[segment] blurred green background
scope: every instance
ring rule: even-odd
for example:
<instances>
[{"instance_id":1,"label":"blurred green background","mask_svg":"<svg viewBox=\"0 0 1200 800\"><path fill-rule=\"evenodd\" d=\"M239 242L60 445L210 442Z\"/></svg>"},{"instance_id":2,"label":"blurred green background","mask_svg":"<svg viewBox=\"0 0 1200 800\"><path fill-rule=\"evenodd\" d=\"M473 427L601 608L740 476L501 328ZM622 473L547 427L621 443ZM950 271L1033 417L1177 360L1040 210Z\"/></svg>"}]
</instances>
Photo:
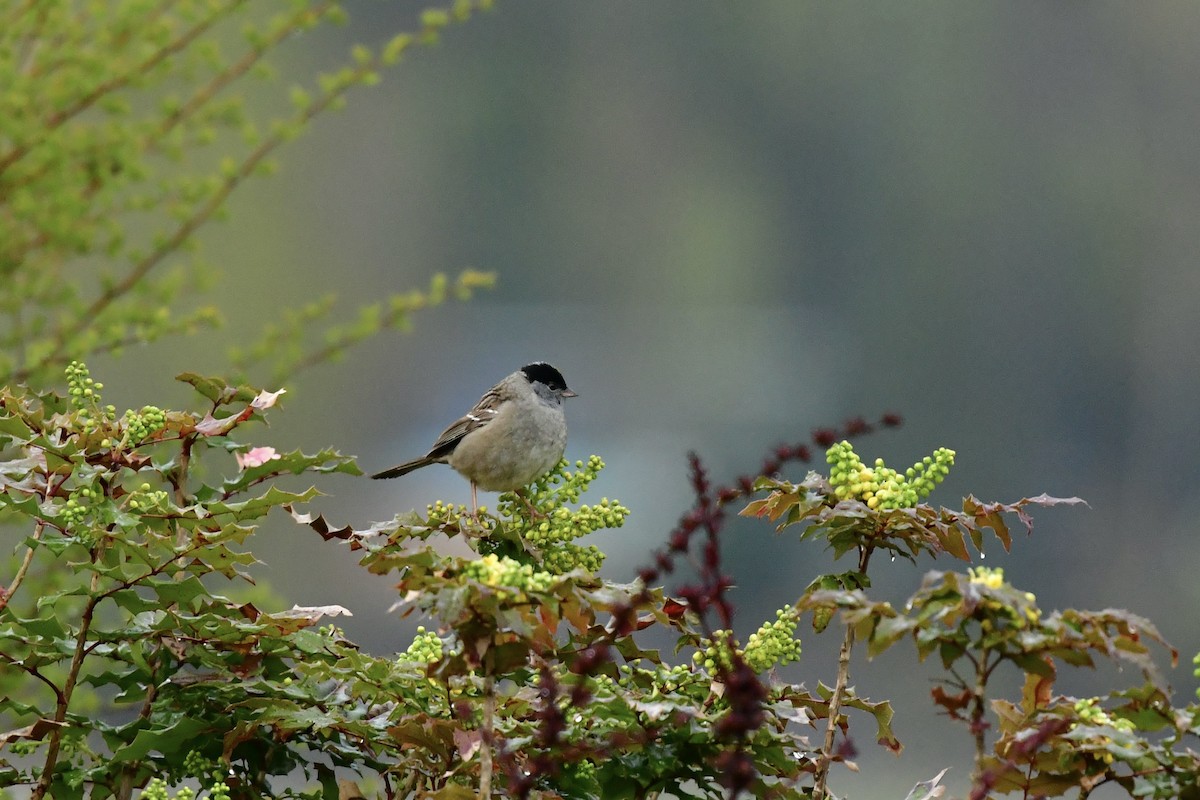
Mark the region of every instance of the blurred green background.
<instances>
[{"instance_id":1,"label":"blurred green background","mask_svg":"<svg viewBox=\"0 0 1200 800\"><path fill-rule=\"evenodd\" d=\"M903 414L905 427L860 441L859 452L902 467L942 444L958 451L958 466L931 499L953 507L964 493L1005 501L1042 493L1083 496L1091 506L1042 511L1009 556L990 540L986 559L1047 609L1121 607L1152 617L1188 660L1197 649L1200 384L1200 146L1200 4L1046 3L565 2L509 0L407 60L283 152L283 173L235 194L230 221L204 229L204 252L224 273L216 301L231 321L225 330L151 349L138 359L95 364L114 402L185 401L166 376L185 370L222 370L224 345L254 333L283 310L336 290L344 309L470 266L499 273L496 290L418 317L414 335L390 334L298 379L256 444L354 452L368 473L420 453L493 382L529 360L550 359L581 397L568 405L571 459L600 453L609 466L595 489L634 510L628 527L601 537L609 578L628 580L690 502L684 453L696 448L720 482L755 468L769 447L854 415ZM972 746L964 729L934 715L927 693L937 672L905 645L851 674L860 694L897 703L896 731L908 748L898 761L875 747L869 718L851 728L863 774L836 773L835 791L857 798L896 798L946 765L956 794L965 794ZM291 603L348 605L350 635L380 652L405 646L412 627L388 614L393 587L358 570L354 555L279 517L260 536L265 575ZM734 522L725 541L743 636L831 566L828 555L759 524ZM437 499L467 502L466 481L438 466L387 484L332 475L313 510L358 527ZM336 62L354 41L378 44L416 19L417 3L353 0L350 27L298 39L285 55L297 64ZM963 567L948 560L876 565L876 593L902 604L927 570ZM788 672L809 684L834 681L837 629L819 638L804 629L805 657ZM1088 695L1139 677L1104 667L1096 673L1060 675L1059 692ZM1186 667L1171 674L1183 704L1196 686ZM1018 692L1017 676L1000 674L997 689Z\"/></svg>"}]
</instances>

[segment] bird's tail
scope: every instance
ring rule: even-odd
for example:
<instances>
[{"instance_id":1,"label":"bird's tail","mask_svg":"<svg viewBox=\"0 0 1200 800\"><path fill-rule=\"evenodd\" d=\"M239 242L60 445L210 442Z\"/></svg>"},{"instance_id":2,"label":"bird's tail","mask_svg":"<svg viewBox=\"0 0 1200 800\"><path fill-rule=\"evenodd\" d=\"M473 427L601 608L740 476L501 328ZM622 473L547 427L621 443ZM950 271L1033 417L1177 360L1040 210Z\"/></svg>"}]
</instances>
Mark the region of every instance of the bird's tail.
<instances>
[{"instance_id":1,"label":"bird's tail","mask_svg":"<svg viewBox=\"0 0 1200 800\"><path fill-rule=\"evenodd\" d=\"M371 475L371 479L389 479L399 477L417 469L436 463L435 460L427 457L422 457L393 467L375 474Z\"/></svg>"}]
</instances>

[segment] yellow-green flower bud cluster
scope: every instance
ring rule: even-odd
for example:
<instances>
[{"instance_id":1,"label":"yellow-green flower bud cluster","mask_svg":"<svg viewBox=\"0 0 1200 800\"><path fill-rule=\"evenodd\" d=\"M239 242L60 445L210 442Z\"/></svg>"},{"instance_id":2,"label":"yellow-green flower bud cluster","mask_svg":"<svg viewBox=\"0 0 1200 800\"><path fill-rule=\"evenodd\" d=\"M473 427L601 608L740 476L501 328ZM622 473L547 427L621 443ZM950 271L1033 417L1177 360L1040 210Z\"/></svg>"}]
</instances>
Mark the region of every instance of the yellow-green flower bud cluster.
<instances>
[{"instance_id":1,"label":"yellow-green flower bud cluster","mask_svg":"<svg viewBox=\"0 0 1200 800\"><path fill-rule=\"evenodd\" d=\"M970 582L982 585L992 589L1000 589L1004 584L1004 573L1002 568L990 568L983 566L969 568L968 573Z\"/></svg>"},{"instance_id":2,"label":"yellow-green flower bud cluster","mask_svg":"<svg viewBox=\"0 0 1200 800\"><path fill-rule=\"evenodd\" d=\"M587 758L564 765L569 772L573 772L576 780L583 781L590 781L595 779L596 771L596 764Z\"/></svg>"},{"instance_id":3,"label":"yellow-green flower bud cluster","mask_svg":"<svg viewBox=\"0 0 1200 800\"><path fill-rule=\"evenodd\" d=\"M427 523L432 527L449 524L456 524L460 522L462 517L467 514L466 506L460 505L446 504L439 500L435 503L427 506Z\"/></svg>"},{"instance_id":4,"label":"yellow-green flower bud cluster","mask_svg":"<svg viewBox=\"0 0 1200 800\"><path fill-rule=\"evenodd\" d=\"M163 779L155 777L151 779L142 791L140 797L144 800L173 800L169 792L167 783ZM182 787L174 796L174 800L192 800L195 796L194 790L187 787Z\"/></svg>"},{"instance_id":5,"label":"yellow-green flower bud cluster","mask_svg":"<svg viewBox=\"0 0 1200 800\"><path fill-rule=\"evenodd\" d=\"M1036 595L1027 591L1018 596L992 596L989 592L998 592L1007 586L1002 568L990 568L983 566L969 568L968 577L971 584L982 588L978 593L984 595L982 602L976 607L976 616L981 618L981 627L985 633L990 633L998 627L1013 624L1022 628L1039 624L1041 612L1036 605Z\"/></svg>"},{"instance_id":6,"label":"yellow-green flower bud cluster","mask_svg":"<svg viewBox=\"0 0 1200 800\"><path fill-rule=\"evenodd\" d=\"M1200 653L1197 653L1193 658L1193 663L1194 669L1193 676L1200 679ZM1200 698L1200 687L1196 691L1197 697Z\"/></svg>"},{"instance_id":7,"label":"yellow-green flower bud cluster","mask_svg":"<svg viewBox=\"0 0 1200 800\"><path fill-rule=\"evenodd\" d=\"M568 543L564 543L543 551L542 566L551 574L560 575L570 572L575 569L582 569L593 573L599 570L605 558L605 554L595 546L591 545L582 546Z\"/></svg>"},{"instance_id":8,"label":"yellow-green flower bud cluster","mask_svg":"<svg viewBox=\"0 0 1200 800\"><path fill-rule=\"evenodd\" d=\"M763 672L777 665L785 665L798 660L801 653L801 641L794 637L800 616L795 607L785 607L776 612L776 619L764 624L748 638L744 649L736 647L732 632L728 630L715 630L712 639L702 639L700 650L693 654L693 662L710 672L722 671L732 669L734 655L743 659L750 668L757 673Z\"/></svg>"},{"instance_id":9,"label":"yellow-green flower bud cluster","mask_svg":"<svg viewBox=\"0 0 1200 800\"><path fill-rule=\"evenodd\" d=\"M163 509L167 505L168 493L163 490L151 490L150 483L142 483L137 491L130 494L127 501L128 508L132 511L142 513L149 513Z\"/></svg>"},{"instance_id":10,"label":"yellow-green flower bud cluster","mask_svg":"<svg viewBox=\"0 0 1200 800\"><path fill-rule=\"evenodd\" d=\"M536 480L531 486L531 491L528 496L529 502L543 512L568 503L576 503L605 466L603 461L599 456L591 455L586 462L579 460L574 462L575 472L568 471L569 463L564 459L553 469Z\"/></svg>"},{"instance_id":11,"label":"yellow-green flower bud cluster","mask_svg":"<svg viewBox=\"0 0 1200 800\"><path fill-rule=\"evenodd\" d=\"M68 386L68 393L72 404L77 408L83 408L96 405L100 400L99 390L103 388L103 384L96 383L90 376L90 372L84 363L77 361L72 361L65 369Z\"/></svg>"},{"instance_id":12,"label":"yellow-green flower bud cluster","mask_svg":"<svg viewBox=\"0 0 1200 800\"><path fill-rule=\"evenodd\" d=\"M619 666L619 676L616 683L625 689L634 689L649 684L648 698L652 699L675 692L696 679L696 675L691 666L684 664L669 666L665 664L654 664L649 668L636 667L628 662Z\"/></svg>"},{"instance_id":13,"label":"yellow-green flower bud cluster","mask_svg":"<svg viewBox=\"0 0 1200 800\"><path fill-rule=\"evenodd\" d=\"M712 639L702 639L701 644L701 649L693 654L693 661L704 668L710 673L721 671L728 671L732 669L734 655L741 657L745 655L741 649L735 647L732 631L725 629L715 630Z\"/></svg>"},{"instance_id":14,"label":"yellow-green flower bud cluster","mask_svg":"<svg viewBox=\"0 0 1200 800\"><path fill-rule=\"evenodd\" d=\"M92 514L95 505L102 497L100 490L90 486L85 486L72 491L59 513L59 518L65 527L72 528L81 525Z\"/></svg>"},{"instance_id":15,"label":"yellow-green flower bud cluster","mask_svg":"<svg viewBox=\"0 0 1200 800\"><path fill-rule=\"evenodd\" d=\"M1137 726L1129 719L1112 717L1099 705L1097 698L1086 698L1074 702L1073 709L1078 721L1072 724L1073 731L1081 725L1089 727L1106 727L1127 733L1134 731ZM1086 748L1092 756L1107 764L1112 764L1116 757L1108 748L1113 744L1113 737L1092 732L1081 744L1089 744L1094 746Z\"/></svg>"},{"instance_id":16,"label":"yellow-green flower bud cluster","mask_svg":"<svg viewBox=\"0 0 1200 800\"><path fill-rule=\"evenodd\" d=\"M553 585L554 577L551 573L534 569L532 565L521 563L509 557L490 554L466 564L462 572L463 577L495 588L515 590L519 592L545 592Z\"/></svg>"},{"instance_id":17,"label":"yellow-green flower bud cluster","mask_svg":"<svg viewBox=\"0 0 1200 800\"><path fill-rule=\"evenodd\" d=\"M193 800L197 796L195 790L185 786L180 788L173 797L169 793L167 783L162 779L157 777L150 780L142 791L140 797L144 800ZM205 787L208 800L229 800L230 790L224 780L218 780Z\"/></svg>"},{"instance_id":18,"label":"yellow-green flower bud cluster","mask_svg":"<svg viewBox=\"0 0 1200 800\"><path fill-rule=\"evenodd\" d=\"M745 648L745 661L757 673L763 672L777 665L781 666L797 661L801 653L801 641L794 637L799 620L799 612L793 607L788 606L777 611L775 620L764 624L759 630L749 636Z\"/></svg>"},{"instance_id":19,"label":"yellow-green flower bud cluster","mask_svg":"<svg viewBox=\"0 0 1200 800\"><path fill-rule=\"evenodd\" d=\"M1073 709L1080 723L1091 726L1103 726L1110 727L1123 731L1133 731L1136 726L1131 720L1110 716L1098 703L1097 698L1084 698L1075 702Z\"/></svg>"},{"instance_id":20,"label":"yellow-green flower bud cluster","mask_svg":"<svg viewBox=\"0 0 1200 800\"><path fill-rule=\"evenodd\" d=\"M192 750L185 756L184 763L184 770L187 775L198 778L208 775L213 774L217 767L215 763L210 759L204 756L200 751Z\"/></svg>"},{"instance_id":21,"label":"yellow-green flower bud cluster","mask_svg":"<svg viewBox=\"0 0 1200 800\"><path fill-rule=\"evenodd\" d=\"M103 384L93 380L85 363L73 360L65 369L68 386L68 394L72 405L78 412L82 432L86 434L94 433L102 427L111 424L115 418L115 406L101 406L101 391Z\"/></svg>"},{"instance_id":22,"label":"yellow-green flower bud cluster","mask_svg":"<svg viewBox=\"0 0 1200 800\"><path fill-rule=\"evenodd\" d=\"M882 458L877 458L873 467L866 467L848 440L833 444L827 451L826 459L830 466L830 482L837 500L857 499L865 503L871 508L884 510L913 507L930 494L935 487L945 478L954 462L955 452L946 448L940 448L908 468L903 475L886 465Z\"/></svg>"},{"instance_id":23,"label":"yellow-green flower bud cluster","mask_svg":"<svg viewBox=\"0 0 1200 800\"><path fill-rule=\"evenodd\" d=\"M424 626L418 626L417 631L412 643L400 657L400 661L414 662L427 664L434 663L441 660L444 654L443 642L437 634L426 630Z\"/></svg>"},{"instance_id":24,"label":"yellow-green flower bud cluster","mask_svg":"<svg viewBox=\"0 0 1200 800\"><path fill-rule=\"evenodd\" d=\"M146 405L138 413L130 409L125 411L122 421L126 431L123 443L134 444L142 442L162 429L166 423L165 413L160 409L154 406Z\"/></svg>"},{"instance_id":25,"label":"yellow-green flower bud cluster","mask_svg":"<svg viewBox=\"0 0 1200 800\"><path fill-rule=\"evenodd\" d=\"M500 511L513 519L520 519L527 524L523 539L542 553L543 567L556 574L561 574L579 568L595 572L601 565L605 556L597 547L572 545L574 540L598 530L622 527L630 509L608 498L602 498L599 503L572 508L567 505L576 503L605 466L599 456L592 455L587 461L575 461L575 472L567 471L568 463L563 461L553 470L540 478L531 486L526 501L514 494L502 495ZM529 515L529 506L537 511Z\"/></svg>"},{"instance_id":26,"label":"yellow-green flower bud cluster","mask_svg":"<svg viewBox=\"0 0 1200 800\"><path fill-rule=\"evenodd\" d=\"M100 391L104 385L93 380L86 365L74 360L65 368L71 405L78 411L81 432L91 434L103 430L106 436L114 436L114 431L120 434L119 447L141 443L164 428L167 420L165 412L157 407L148 405L142 407L140 411L126 410L118 426L115 408L111 405L101 405ZM99 444L106 449L114 444L112 438L104 438Z\"/></svg>"}]
</instances>

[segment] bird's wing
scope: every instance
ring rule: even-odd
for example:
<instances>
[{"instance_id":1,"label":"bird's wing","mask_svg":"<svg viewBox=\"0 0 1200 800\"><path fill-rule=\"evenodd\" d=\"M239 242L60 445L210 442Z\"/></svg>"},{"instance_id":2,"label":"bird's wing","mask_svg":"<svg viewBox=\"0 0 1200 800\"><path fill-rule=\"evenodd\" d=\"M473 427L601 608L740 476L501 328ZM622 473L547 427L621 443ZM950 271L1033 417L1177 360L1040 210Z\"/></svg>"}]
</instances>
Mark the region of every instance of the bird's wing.
<instances>
[{"instance_id":1,"label":"bird's wing","mask_svg":"<svg viewBox=\"0 0 1200 800\"><path fill-rule=\"evenodd\" d=\"M481 428L490 422L498 415L499 397L493 389L484 395L472 410L446 428L431 448L425 458L439 460L448 456L466 435Z\"/></svg>"}]
</instances>

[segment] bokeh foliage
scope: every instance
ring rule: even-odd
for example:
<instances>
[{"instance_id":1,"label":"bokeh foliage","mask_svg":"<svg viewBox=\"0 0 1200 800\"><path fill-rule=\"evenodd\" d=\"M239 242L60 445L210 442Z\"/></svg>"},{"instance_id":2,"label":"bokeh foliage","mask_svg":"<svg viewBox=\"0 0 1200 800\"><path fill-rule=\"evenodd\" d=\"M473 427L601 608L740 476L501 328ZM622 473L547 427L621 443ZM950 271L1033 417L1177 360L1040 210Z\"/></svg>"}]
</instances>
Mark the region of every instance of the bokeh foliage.
<instances>
[{"instance_id":1,"label":"bokeh foliage","mask_svg":"<svg viewBox=\"0 0 1200 800\"><path fill-rule=\"evenodd\" d=\"M0 210L0 270L5 288L0 298L0 382L53 381L70 360L193 331L220 321L218 305L202 301L203 290L221 290L196 251L196 230L223 214L227 199L246 181L275 170L274 154L321 113L340 106L352 89L378 82L380 71L398 62L411 48L435 42L441 30L491 3L467 0L423 13L418 30L398 33L378 50L355 46L343 66L313 76L292 78L292 85L248 102L251 81L275 82L271 57L299 36L346 20L342 5L328 0L295 0L267 5L235 0L119 0L115 2L13 0L0 8ZM262 364L276 381L302 366L331 357L384 326L403 327L410 311L441 301L448 289L443 281L428 293L402 294L362 310L356 320L325 332L315 323L333 311L326 301L295 311L266 331L263 342L244 347L233 359L242 370ZM468 272L452 287L461 297L488 283L488 277Z\"/></svg>"}]
</instances>

